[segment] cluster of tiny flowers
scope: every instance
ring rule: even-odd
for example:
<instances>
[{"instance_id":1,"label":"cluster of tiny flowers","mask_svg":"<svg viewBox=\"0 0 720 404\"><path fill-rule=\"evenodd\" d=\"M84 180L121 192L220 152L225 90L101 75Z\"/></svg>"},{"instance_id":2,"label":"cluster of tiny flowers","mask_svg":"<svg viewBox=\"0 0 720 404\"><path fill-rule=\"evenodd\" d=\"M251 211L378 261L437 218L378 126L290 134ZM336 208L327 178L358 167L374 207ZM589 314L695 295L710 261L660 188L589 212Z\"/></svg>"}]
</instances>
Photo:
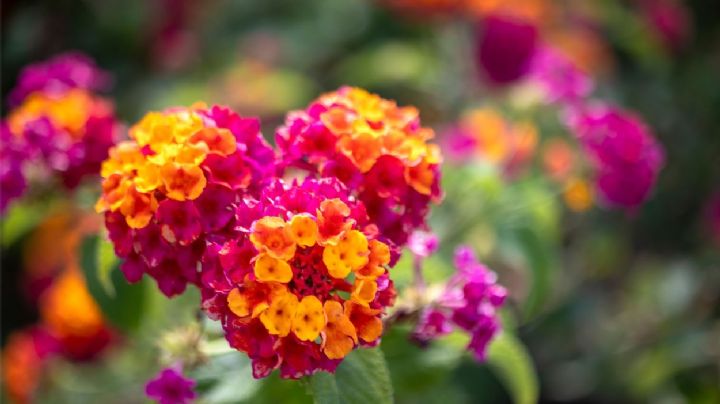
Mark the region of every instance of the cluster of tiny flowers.
<instances>
[{"instance_id":1,"label":"cluster of tiny flowers","mask_svg":"<svg viewBox=\"0 0 720 404\"><path fill-rule=\"evenodd\" d=\"M378 343L383 329L381 318L385 308L394 303L395 291L387 269L391 256L389 246L377 239L377 227L369 222L364 206L352 198L343 184L335 178L310 179L288 183L278 179L271 181L257 199L247 198L237 207L238 224L236 232L221 243L211 244L203 260L203 308L210 317L221 320L228 342L232 347L248 354L252 361L254 376L260 379L278 367L283 378L298 378L322 370L333 371L343 357L358 345L371 346Z\"/></svg>"},{"instance_id":2,"label":"cluster of tiny flowers","mask_svg":"<svg viewBox=\"0 0 720 404\"><path fill-rule=\"evenodd\" d=\"M500 331L501 327L498 316L498 308L502 306L507 294L506 289L496 283L496 274L477 261L476 257L469 247L459 247L455 253L455 263L458 272L450 279L439 297L421 313L419 322L413 333L413 338L421 344L425 344L456 329L462 330L470 335L470 340L468 348L479 361L485 361L488 346L494 336Z\"/></svg>"},{"instance_id":3,"label":"cluster of tiny flowers","mask_svg":"<svg viewBox=\"0 0 720 404\"><path fill-rule=\"evenodd\" d=\"M615 107L600 104L587 106L571 112L568 117L567 124L582 146L595 172L595 185L599 194L608 204L625 208L635 208L646 200L664 162L664 151L644 123L634 116Z\"/></svg>"},{"instance_id":4,"label":"cluster of tiny flowers","mask_svg":"<svg viewBox=\"0 0 720 404\"><path fill-rule=\"evenodd\" d=\"M277 368L283 378L297 378L323 370L332 372L343 358L356 347L377 345L383 330L382 316L395 299L395 290L388 271L412 229L424 226L430 202L440 198L439 175L440 154L438 147L427 143L434 132L420 126L416 108L399 108L394 103L356 88L346 87L321 97L306 110L292 113L277 133L279 156L262 140L257 119L242 118L226 108L197 106L149 114L129 130L131 140L114 146L102 167L103 193L95 208L104 213L106 226L117 254L125 259L121 267L128 281L137 281L146 273L155 278L162 292L169 296L183 292L189 283L201 287L203 311L212 319L220 320L229 344L250 356L254 377L265 377ZM295 181L280 179L285 173Z\"/></svg>"},{"instance_id":5,"label":"cluster of tiny flowers","mask_svg":"<svg viewBox=\"0 0 720 404\"><path fill-rule=\"evenodd\" d=\"M0 182L3 187L3 196L0 202L0 211L4 211L10 200L21 195L26 187L26 175L33 163L59 177L65 187L73 190L84 177L95 174L106 157L108 149L114 143L118 127L112 103L92 93L89 89L104 74L82 57L75 55L57 58L43 64L33 65L27 68L21 73L18 86L11 95L13 107L2 124L1 133L2 146L0 150Z\"/></svg>"},{"instance_id":6,"label":"cluster of tiny flowers","mask_svg":"<svg viewBox=\"0 0 720 404\"><path fill-rule=\"evenodd\" d=\"M208 235L220 233L235 226L233 207L244 194L251 191L269 173L267 167L272 167L274 153L260 135L258 120L241 117L225 107L194 106L149 113L129 131L131 140L120 143L111 149L109 158L102 164L103 192L95 207L98 212L104 212L106 225L117 254L125 259L121 268L129 282L139 281L145 272L156 280L161 291L169 297L183 292L188 283L199 284L198 263L204 252Z\"/></svg>"},{"instance_id":7,"label":"cluster of tiny flowers","mask_svg":"<svg viewBox=\"0 0 720 404\"><path fill-rule=\"evenodd\" d=\"M393 247L405 245L408 235L415 229L424 227L430 201L438 201L441 196L439 185L441 156L437 145L428 143L434 136L432 129L421 127L417 108L411 107L398 107L396 103L358 88L343 87L336 91L322 95L304 110L289 113L284 126L276 132L276 142L280 150L283 167L307 170L313 175L339 178L366 207L370 218L378 227L382 238L391 243Z\"/></svg>"}]
</instances>

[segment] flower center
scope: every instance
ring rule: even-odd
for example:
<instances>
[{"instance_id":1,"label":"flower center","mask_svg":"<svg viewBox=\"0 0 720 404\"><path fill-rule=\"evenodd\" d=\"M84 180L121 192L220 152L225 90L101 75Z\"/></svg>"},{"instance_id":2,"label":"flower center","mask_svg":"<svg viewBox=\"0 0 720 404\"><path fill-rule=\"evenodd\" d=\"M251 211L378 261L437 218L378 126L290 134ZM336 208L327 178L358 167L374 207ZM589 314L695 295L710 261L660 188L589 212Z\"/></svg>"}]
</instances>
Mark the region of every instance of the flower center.
<instances>
[{"instance_id":1,"label":"flower center","mask_svg":"<svg viewBox=\"0 0 720 404\"><path fill-rule=\"evenodd\" d=\"M295 256L290 262L293 272L293 278L288 284L289 289L294 293L300 297L312 295L323 301L330 297L330 294L333 288L333 283L322 260L322 248L314 247L297 249Z\"/></svg>"}]
</instances>

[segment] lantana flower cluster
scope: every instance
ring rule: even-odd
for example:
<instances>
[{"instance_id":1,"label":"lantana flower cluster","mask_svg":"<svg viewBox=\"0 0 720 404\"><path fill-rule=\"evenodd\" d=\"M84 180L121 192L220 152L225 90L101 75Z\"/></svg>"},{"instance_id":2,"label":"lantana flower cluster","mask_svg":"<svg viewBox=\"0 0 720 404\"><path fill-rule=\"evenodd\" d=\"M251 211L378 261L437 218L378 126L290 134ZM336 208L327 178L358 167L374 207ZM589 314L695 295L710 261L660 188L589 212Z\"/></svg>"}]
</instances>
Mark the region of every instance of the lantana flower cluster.
<instances>
[{"instance_id":1,"label":"lantana flower cluster","mask_svg":"<svg viewBox=\"0 0 720 404\"><path fill-rule=\"evenodd\" d=\"M573 111L568 115L567 124L583 148L595 173L595 184L600 195L608 204L625 208L635 208L646 200L664 163L664 151L643 122L629 113L608 105L597 104Z\"/></svg>"},{"instance_id":2,"label":"lantana flower cluster","mask_svg":"<svg viewBox=\"0 0 720 404\"><path fill-rule=\"evenodd\" d=\"M503 305L506 299L507 293L505 288L497 284L497 275L477 260L472 249L466 246L461 246L455 252L455 264L457 272L448 282L432 305L423 310L420 315L420 319L413 333L413 339L422 344L426 344L437 338L448 334L454 330L459 330L471 336L468 348L479 362L486 359L488 345L501 329L498 313L498 309Z\"/></svg>"},{"instance_id":3,"label":"lantana flower cluster","mask_svg":"<svg viewBox=\"0 0 720 404\"><path fill-rule=\"evenodd\" d=\"M255 377L265 377L276 368L284 378L298 378L321 370L332 371L353 348L378 344L383 329L382 316L395 299L395 290L388 271L412 229L424 226L430 201L440 198L439 177L440 152L437 146L428 143L434 133L420 126L417 109L402 107L360 89L344 87L313 102L307 110L291 113L277 135L279 155L262 139L257 119L243 118L224 107L195 106L150 113L129 131L131 140L117 144L102 167L103 193L96 206L103 214L117 254L125 259L121 267L128 281L138 281L145 273L156 279L162 292L169 296L181 293L189 283L201 287L203 309L210 318L221 321L229 345L249 355Z\"/></svg>"},{"instance_id":4,"label":"lantana flower cluster","mask_svg":"<svg viewBox=\"0 0 720 404\"><path fill-rule=\"evenodd\" d=\"M245 193L258 186L260 180L272 171L273 153L260 134L259 123L256 119L243 118L226 108L197 105L190 108L179 108L161 112L151 112L129 131L131 140L120 143L111 149L109 158L102 164L103 193L96 205L96 211L105 213L105 222L117 254L126 259L121 267L128 281L136 282L146 273L154 278L164 295L171 296L184 292L188 283L199 284L198 264L204 252L208 236L234 227L235 215L232 207Z\"/></svg>"},{"instance_id":5,"label":"lantana flower cluster","mask_svg":"<svg viewBox=\"0 0 720 404\"><path fill-rule=\"evenodd\" d=\"M376 226L370 223L362 204L349 197L346 187L334 177L290 182L273 180L256 200L247 199L239 206L238 217L244 218L238 224L237 233L224 243L209 249L205 257L203 283L204 308L210 317L221 320L230 346L248 354L252 361L254 377L264 377L277 367L283 377L297 378L320 370L333 371L341 359L358 345L376 345L383 330L381 317L386 307L394 302L395 291L387 269L390 259L390 248L379 239Z\"/></svg>"},{"instance_id":6,"label":"lantana flower cluster","mask_svg":"<svg viewBox=\"0 0 720 404\"><path fill-rule=\"evenodd\" d=\"M276 133L276 141L281 153L282 166L307 170L311 175L338 177L366 207L371 220L378 226L382 238L392 242L392 247L404 245L411 231L424 226L430 202L442 198L439 185L441 156L438 146L429 142L434 136L432 129L421 127L418 110L413 107L400 107L395 103L358 88L343 87L336 91L325 94L314 101L304 110L289 113L285 123Z\"/></svg>"},{"instance_id":7,"label":"lantana flower cluster","mask_svg":"<svg viewBox=\"0 0 720 404\"><path fill-rule=\"evenodd\" d=\"M96 95L91 91L106 73L99 71L87 58L76 55L59 56L47 62L27 67L20 75L18 87L10 94L13 107L0 128L2 144L0 151L0 183L3 189L3 195L0 201L0 211L4 211L9 201L23 194L29 173L35 166L35 171L48 172L57 176L66 188L73 189L87 176L94 175L107 155L108 148L114 143L118 130L118 124L114 114L114 107L110 101Z\"/></svg>"}]
</instances>

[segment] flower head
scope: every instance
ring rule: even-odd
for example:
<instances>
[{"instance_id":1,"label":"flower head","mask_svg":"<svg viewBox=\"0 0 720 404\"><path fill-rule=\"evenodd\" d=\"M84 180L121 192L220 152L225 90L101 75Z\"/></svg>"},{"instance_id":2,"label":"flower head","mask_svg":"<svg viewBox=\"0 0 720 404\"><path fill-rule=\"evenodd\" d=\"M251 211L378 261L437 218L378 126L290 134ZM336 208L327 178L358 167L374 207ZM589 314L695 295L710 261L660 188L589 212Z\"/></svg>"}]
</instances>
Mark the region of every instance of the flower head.
<instances>
[{"instance_id":1,"label":"flower head","mask_svg":"<svg viewBox=\"0 0 720 404\"><path fill-rule=\"evenodd\" d=\"M72 89L62 93L32 93L15 108L10 111L6 123L4 138L10 138L8 144L3 143L2 165L9 169L21 170L24 164L36 162L47 171L56 174L67 188L71 189L77 186L84 177L95 174L99 170L101 162L106 158L109 147L114 143L118 128L111 103L82 89ZM22 151L22 159L15 158L18 150Z\"/></svg>"},{"instance_id":2,"label":"flower head","mask_svg":"<svg viewBox=\"0 0 720 404\"><path fill-rule=\"evenodd\" d=\"M413 334L413 338L419 342L425 344L456 329L461 330L469 334L470 338L468 348L479 361L485 361L488 345L494 336L499 332L501 327L497 311L504 303L507 293L504 287L497 284L497 278L494 272L478 262L472 250L468 247L462 246L455 251L455 264L457 272L447 283L442 293L433 304L428 307L421 313L420 320Z\"/></svg>"},{"instance_id":3,"label":"flower head","mask_svg":"<svg viewBox=\"0 0 720 404\"><path fill-rule=\"evenodd\" d=\"M575 136L582 145L595 171L595 182L600 196L611 205L629 208L637 207L646 200L664 162L664 153L662 147L654 138L644 123L634 116L617 108L606 105L593 105L570 114L568 124Z\"/></svg>"},{"instance_id":4,"label":"flower head","mask_svg":"<svg viewBox=\"0 0 720 404\"><path fill-rule=\"evenodd\" d=\"M186 404L191 402L196 398L196 394L194 390L196 383L194 380L184 377L179 369L168 367L160 371L155 379L150 380L145 387L146 396L155 400L161 404Z\"/></svg>"},{"instance_id":5,"label":"flower head","mask_svg":"<svg viewBox=\"0 0 720 404\"><path fill-rule=\"evenodd\" d=\"M89 59L79 54L69 54L60 56L47 62L27 67L21 74L18 85L13 91L10 97L12 107L0 130L0 177L3 193L0 203L0 212L5 209L10 200L21 196L26 186L26 176L31 173L38 177L44 174L52 174L58 177L66 188L73 189L86 177L96 174L117 136L119 125L114 114L114 108L111 102L94 94L90 90L97 88L100 81L104 81L105 74L99 71ZM30 171L31 164L35 170Z\"/></svg>"},{"instance_id":6,"label":"flower head","mask_svg":"<svg viewBox=\"0 0 720 404\"><path fill-rule=\"evenodd\" d=\"M9 104L14 105L20 104L29 94L37 92L53 94L62 93L70 89L76 88L90 90L101 90L109 83L110 78L108 73L99 69L92 59L80 52L71 52L58 55L48 60L25 67L20 74L17 85L12 91L9 97Z\"/></svg>"},{"instance_id":7,"label":"flower head","mask_svg":"<svg viewBox=\"0 0 720 404\"><path fill-rule=\"evenodd\" d=\"M220 233L235 226L235 217L233 208L244 195L258 189L265 178L273 173L274 154L259 132L259 121L251 118L243 118L224 107L194 106L149 113L130 129L131 140L120 143L111 149L109 158L102 165L103 193L96 205L97 212L104 212L108 229L118 255L125 258L122 270L129 281L137 281L145 272L156 279L162 292L169 296L181 293L188 283L199 283L198 262L204 251L208 235Z\"/></svg>"},{"instance_id":8,"label":"flower head","mask_svg":"<svg viewBox=\"0 0 720 404\"><path fill-rule=\"evenodd\" d=\"M39 308L43 327L57 342L61 354L69 359L78 360L88 360L94 358L106 348L112 339L112 332L106 322L99 307L88 291L86 285L79 268L72 267L63 271L42 296Z\"/></svg>"},{"instance_id":9,"label":"flower head","mask_svg":"<svg viewBox=\"0 0 720 404\"><path fill-rule=\"evenodd\" d=\"M432 130L421 126L417 109L413 107L399 107L396 103L358 88L343 87L336 91L322 95L303 111L288 113L285 125L277 131L276 138L285 166L309 170L313 175L339 178L367 208L370 218L379 228L383 238L399 246L404 245L411 230L424 226L430 200L438 201L441 195L439 185L441 156L437 146L428 142L435 136Z\"/></svg>"},{"instance_id":10,"label":"flower head","mask_svg":"<svg viewBox=\"0 0 720 404\"><path fill-rule=\"evenodd\" d=\"M359 345L375 345L382 334L381 315L395 293L387 271L390 260L390 250L387 244L378 240L377 227L370 223L363 205L349 196L346 187L336 178L322 178L289 183L278 180L271 182L257 199L247 197L239 204L236 214L241 220L234 233L213 242L203 258L203 306L209 317L221 320L228 341L232 347L248 354L252 361L254 377L264 377L278 367L282 377L297 378L321 370L332 371L349 352Z\"/></svg>"},{"instance_id":11,"label":"flower head","mask_svg":"<svg viewBox=\"0 0 720 404\"><path fill-rule=\"evenodd\" d=\"M527 20L506 14L492 14L485 18L476 44L476 59L486 79L491 83L497 85L504 85L509 84L524 76L528 71L531 61L537 45L539 36L537 27Z\"/></svg>"}]
</instances>

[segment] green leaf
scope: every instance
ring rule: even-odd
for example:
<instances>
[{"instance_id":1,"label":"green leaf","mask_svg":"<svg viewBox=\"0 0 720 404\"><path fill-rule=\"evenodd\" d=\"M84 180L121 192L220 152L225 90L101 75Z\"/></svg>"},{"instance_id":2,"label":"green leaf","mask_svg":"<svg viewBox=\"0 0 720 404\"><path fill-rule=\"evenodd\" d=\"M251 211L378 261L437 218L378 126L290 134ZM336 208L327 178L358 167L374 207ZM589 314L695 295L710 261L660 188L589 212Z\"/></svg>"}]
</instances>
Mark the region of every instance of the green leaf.
<instances>
[{"instance_id":1,"label":"green leaf","mask_svg":"<svg viewBox=\"0 0 720 404\"><path fill-rule=\"evenodd\" d=\"M99 238L98 253L97 259L98 263L97 276L100 284L108 296L114 297L116 292L111 278L112 272L119 264L119 259L115 254L112 243L105 237Z\"/></svg>"},{"instance_id":2,"label":"green leaf","mask_svg":"<svg viewBox=\"0 0 720 404\"><path fill-rule=\"evenodd\" d=\"M253 379L250 362L246 355L234 350L226 354L215 356L201 366L190 371L190 376L198 382L198 389L203 398L203 402L208 404L235 403L251 400L261 386L261 382ZM222 340L227 347L227 342L223 338Z\"/></svg>"},{"instance_id":3,"label":"green leaf","mask_svg":"<svg viewBox=\"0 0 720 404\"><path fill-rule=\"evenodd\" d=\"M534 316L541 310L544 303L552 286L552 278L553 270L556 265L556 258L553 253L554 247L551 241L546 240L534 230L524 227L516 230L516 235L519 246L524 254L529 268L530 268L532 281L529 294L524 305L524 316L526 320Z\"/></svg>"},{"instance_id":4,"label":"green leaf","mask_svg":"<svg viewBox=\"0 0 720 404\"><path fill-rule=\"evenodd\" d=\"M108 242L95 235L84 238L81 245L81 266L86 279L88 290L100 307L108 321L120 330L133 331L139 327L143 316L146 297L146 279L134 284L129 284L119 269L119 259L113 259L112 247L107 246Z\"/></svg>"},{"instance_id":5,"label":"green leaf","mask_svg":"<svg viewBox=\"0 0 720 404\"><path fill-rule=\"evenodd\" d=\"M5 214L2 221L2 227L0 241L0 245L7 247L22 237L44 219L47 213L47 203L14 203L11 207Z\"/></svg>"},{"instance_id":6,"label":"green leaf","mask_svg":"<svg viewBox=\"0 0 720 404\"><path fill-rule=\"evenodd\" d=\"M309 381L309 387L312 393L314 402L317 404L340 404L340 395L336 381L335 376L331 374L323 372L321 372L312 376Z\"/></svg>"},{"instance_id":7,"label":"green leaf","mask_svg":"<svg viewBox=\"0 0 720 404\"><path fill-rule=\"evenodd\" d=\"M507 331L504 331L494 339L489 348L488 353L488 364L505 386L509 392L515 404L532 404L538 402L539 392L539 386L536 372L530 356L521 341Z\"/></svg>"},{"instance_id":8,"label":"green leaf","mask_svg":"<svg viewBox=\"0 0 720 404\"><path fill-rule=\"evenodd\" d=\"M310 378L309 387L317 404L334 404L338 403L357 404L384 404L393 402L393 393L390 375L384 356L380 347L366 349L358 349L350 353L338 367L334 375L321 373L317 374Z\"/></svg>"}]
</instances>

